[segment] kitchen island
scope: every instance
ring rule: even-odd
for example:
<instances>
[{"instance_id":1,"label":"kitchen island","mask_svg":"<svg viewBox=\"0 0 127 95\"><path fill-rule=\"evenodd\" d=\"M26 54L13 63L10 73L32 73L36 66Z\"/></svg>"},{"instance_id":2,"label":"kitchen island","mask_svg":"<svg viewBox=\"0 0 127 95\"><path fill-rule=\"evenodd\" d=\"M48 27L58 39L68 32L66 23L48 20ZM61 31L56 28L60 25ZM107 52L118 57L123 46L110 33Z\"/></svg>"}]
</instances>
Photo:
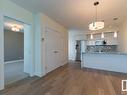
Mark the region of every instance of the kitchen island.
<instances>
[{"instance_id":1,"label":"kitchen island","mask_svg":"<svg viewBox=\"0 0 127 95\"><path fill-rule=\"evenodd\" d=\"M82 53L82 60L81 67L97 69L111 71L125 73L127 73L127 54L123 53Z\"/></svg>"}]
</instances>

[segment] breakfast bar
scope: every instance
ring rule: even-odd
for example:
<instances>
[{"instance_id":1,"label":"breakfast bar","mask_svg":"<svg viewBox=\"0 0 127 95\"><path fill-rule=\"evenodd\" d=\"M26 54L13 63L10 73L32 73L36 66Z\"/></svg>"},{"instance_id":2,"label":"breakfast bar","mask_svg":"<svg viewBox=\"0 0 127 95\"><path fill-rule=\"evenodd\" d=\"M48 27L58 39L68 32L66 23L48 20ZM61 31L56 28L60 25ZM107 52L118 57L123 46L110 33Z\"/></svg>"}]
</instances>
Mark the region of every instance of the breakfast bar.
<instances>
[{"instance_id":1,"label":"breakfast bar","mask_svg":"<svg viewBox=\"0 0 127 95\"><path fill-rule=\"evenodd\" d=\"M127 73L127 54L123 53L82 53L82 60L81 67L84 68L84 67L86 68L90 68L103 70L112 71L116 72Z\"/></svg>"}]
</instances>

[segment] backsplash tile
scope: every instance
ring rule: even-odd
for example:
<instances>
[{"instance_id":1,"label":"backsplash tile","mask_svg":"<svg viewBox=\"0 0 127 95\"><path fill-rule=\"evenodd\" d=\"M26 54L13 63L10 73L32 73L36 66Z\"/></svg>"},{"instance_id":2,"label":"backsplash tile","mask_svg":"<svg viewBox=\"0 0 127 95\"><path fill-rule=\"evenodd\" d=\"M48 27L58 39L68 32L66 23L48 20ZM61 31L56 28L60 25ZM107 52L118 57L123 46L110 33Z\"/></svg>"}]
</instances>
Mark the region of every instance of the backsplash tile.
<instances>
[{"instance_id":1,"label":"backsplash tile","mask_svg":"<svg viewBox=\"0 0 127 95\"><path fill-rule=\"evenodd\" d=\"M86 52L117 52L117 45L90 45L88 46L87 47Z\"/></svg>"}]
</instances>

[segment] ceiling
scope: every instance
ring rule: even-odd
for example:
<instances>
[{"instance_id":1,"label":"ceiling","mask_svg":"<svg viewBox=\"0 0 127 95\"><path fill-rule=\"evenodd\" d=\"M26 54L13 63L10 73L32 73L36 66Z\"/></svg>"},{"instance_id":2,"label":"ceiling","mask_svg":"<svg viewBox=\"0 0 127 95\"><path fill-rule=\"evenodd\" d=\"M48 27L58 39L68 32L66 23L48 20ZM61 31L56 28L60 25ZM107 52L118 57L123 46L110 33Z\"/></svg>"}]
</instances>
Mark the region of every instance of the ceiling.
<instances>
[{"instance_id":1,"label":"ceiling","mask_svg":"<svg viewBox=\"0 0 127 95\"><path fill-rule=\"evenodd\" d=\"M96 0L11 0L14 2L32 12L42 12L55 20L59 23L63 25L67 28L72 29L88 30L88 26L92 21L95 13L95 9L93 5L93 2ZM118 25L126 19L127 19L127 10L126 12L127 6L127 0L97 0L101 3L100 4L98 7L98 18L99 20L103 20L105 21L105 25L106 27L111 26L116 26ZM113 19L114 17L118 17L119 19L115 21Z\"/></svg>"}]
</instances>

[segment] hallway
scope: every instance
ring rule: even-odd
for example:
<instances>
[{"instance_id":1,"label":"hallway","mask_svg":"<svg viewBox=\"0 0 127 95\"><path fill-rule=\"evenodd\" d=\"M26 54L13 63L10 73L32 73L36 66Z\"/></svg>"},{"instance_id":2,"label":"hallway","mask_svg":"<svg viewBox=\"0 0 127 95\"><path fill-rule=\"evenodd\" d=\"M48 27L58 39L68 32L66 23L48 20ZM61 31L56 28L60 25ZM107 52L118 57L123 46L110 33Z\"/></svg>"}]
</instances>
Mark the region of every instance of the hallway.
<instances>
[{"instance_id":1,"label":"hallway","mask_svg":"<svg viewBox=\"0 0 127 95\"><path fill-rule=\"evenodd\" d=\"M69 64L59 68L45 76L46 77L40 78L41 79L35 77L33 78L28 78L13 84L9 86L4 90L0 92L0 95L122 95L127 95L127 93L124 93L122 94L121 89L121 80L123 79L127 79L127 75L126 74L122 74L110 72L101 71L90 69L80 69L80 64L72 62L72 63Z\"/></svg>"}]
</instances>

